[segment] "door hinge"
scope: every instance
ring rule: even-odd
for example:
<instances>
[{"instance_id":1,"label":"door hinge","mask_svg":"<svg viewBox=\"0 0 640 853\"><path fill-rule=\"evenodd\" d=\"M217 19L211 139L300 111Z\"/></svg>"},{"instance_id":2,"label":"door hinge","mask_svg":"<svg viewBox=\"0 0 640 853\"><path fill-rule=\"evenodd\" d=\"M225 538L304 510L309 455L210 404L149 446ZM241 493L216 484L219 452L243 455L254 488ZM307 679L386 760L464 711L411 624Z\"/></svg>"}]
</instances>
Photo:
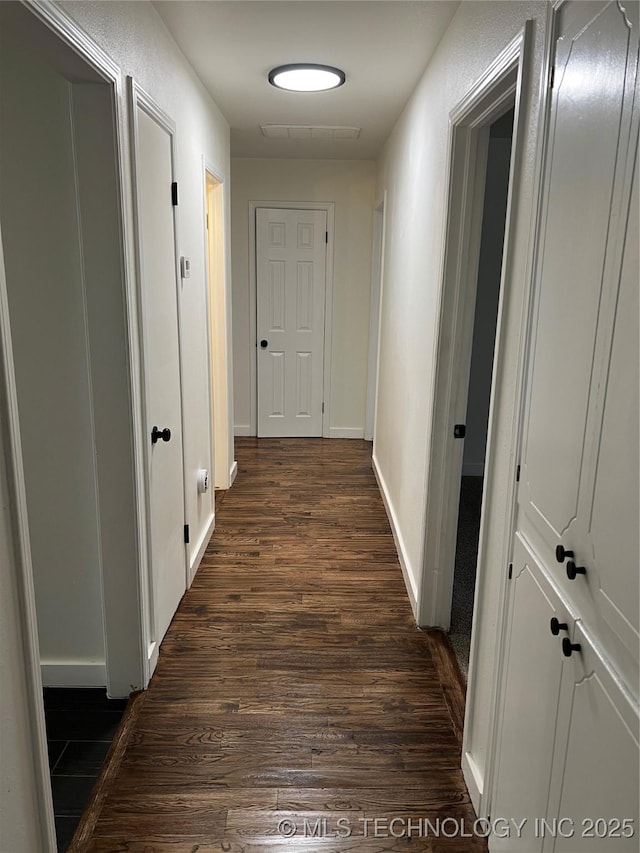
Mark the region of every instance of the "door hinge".
<instances>
[{"instance_id":1,"label":"door hinge","mask_svg":"<svg viewBox=\"0 0 640 853\"><path fill-rule=\"evenodd\" d=\"M519 482L520 480L521 469L521 465L519 464L517 465L516 474L516 482Z\"/></svg>"},{"instance_id":2,"label":"door hinge","mask_svg":"<svg viewBox=\"0 0 640 853\"><path fill-rule=\"evenodd\" d=\"M325 234L325 243L328 244L328 231L326 231Z\"/></svg>"},{"instance_id":3,"label":"door hinge","mask_svg":"<svg viewBox=\"0 0 640 853\"><path fill-rule=\"evenodd\" d=\"M325 410L325 405L323 401L322 403L322 406L321 407L323 415Z\"/></svg>"},{"instance_id":4,"label":"door hinge","mask_svg":"<svg viewBox=\"0 0 640 853\"><path fill-rule=\"evenodd\" d=\"M178 186L177 182L172 182L171 187L171 191L172 205L177 207L178 203Z\"/></svg>"},{"instance_id":5,"label":"door hinge","mask_svg":"<svg viewBox=\"0 0 640 853\"><path fill-rule=\"evenodd\" d=\"M185 524L184 527L184 543L187 544L190 542L190 528L189 524Z\"/></svg>"},{"instance_id":6,"label":"door hinge","mask_svg":"<svg viewBox=\"0 0 640 853\"><path fill-rule=\"evenodd\" d=\"M514 564L510 563L508 569L508 579L510 580L512 579L512 575L513 565Z\"/></svg>"},{"instance_id":7,"label":"door hinge","mask_svg":"<svg viewBox=\"0 0 640 853\"><path fill-rule=\"evenodd\" d=\"M209 216L210 215L206 214L206 229L208 232L209 228Z\"/></svg>"},{"instance_id":8,"label":"door hinge","mask_svg":"<svg viewBox=\"0 0 640 853\"><path fill-rule=\"evenodd\" d=\"M553 89L554 88L555 78L555 66L551 66L549 76L549 89Z\"/></svg>"},{"instance_id":9,"label":"door hinge","mask_svg":"<svg viewBox=\"0 0 640 853\"><path fill-rule=\"evenodd\" d=\"M454 427L454 438L464 438L466 433L466 424L456 424Z\"/></svg>"}]
</instances>

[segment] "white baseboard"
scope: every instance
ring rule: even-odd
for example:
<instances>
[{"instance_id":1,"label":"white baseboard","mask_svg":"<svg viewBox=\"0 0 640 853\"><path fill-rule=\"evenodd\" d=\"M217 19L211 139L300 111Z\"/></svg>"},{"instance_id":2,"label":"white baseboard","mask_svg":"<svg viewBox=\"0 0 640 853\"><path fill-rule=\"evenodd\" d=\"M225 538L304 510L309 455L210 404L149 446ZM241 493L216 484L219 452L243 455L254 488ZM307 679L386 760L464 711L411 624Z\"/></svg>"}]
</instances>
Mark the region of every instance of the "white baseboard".
<instances>
[{"instance_id":1,"label":"white baseboard","mask_svg":"<svg viewBox=\"0 0 640 853\"><path fill-rule=\"evenodd\" d=\"M234 436L241 437L250 437L252 434L250 425L234 425Z\"/></svg>"},{"instance_id":2,"label":"white baseboard","mask_svg":"<svg viewBox=\"0 0 640 853\"><path fill-rule=\"evenodd\" d=\"M393 535L406 587L414 617L417 622L418 610L417 587L410 569L410 562L407 556L406 549L389 496L388 489L384 478L380 471L374 454L372 458L373 470L377 481Z\"/></svg>"},{"instance_id":3,"label":"white baseboard","mask_svg":"<svg viewBox=\"0 0 640 853\"><path fill-rule=\"evenodd\" d=\"M484 462L463 462L462 476L473 476L484 477Z\"/></svg>"},{"instance_id":4,"label":"white baseboard","mask_svg":"<svg viewBox=\"0 0 640 853\"><path fill-rule=\"evenodd\" d=\"M41 662L41 672L43 687L107 687L106 663L90 663L69 661L49 662Z\"/></svg>"},{"instance_id":5,"label":"white baseboard","mask_svg":"<svg viewBox=\"0 0 640 853\"><path fill-rule=\"evenodd\" d=\"M463 752L462 759L462 764L463 776L468 789L473 806L477 816L480 816L480 806L483 788L482 781L478 768L468 752Z\"/></svg>"},{"instance_id":6,"label":"white baseboard","mask_svg":"<svg viewBox=\"0 0 640 853\"><path fill-rule=\"evenodd\" d=\"M364 439L364 429L360 428L336 427L331 427L329 431L329 438L334 439Z\"/></svg>"},{"instance_id":7,"label":"white baseboard","mask_svg":"<svg viewBox=\"0 0 640 853\"><path fill-rule=\"evenodd\" d=\"M229 489L232 486L237 476L238 470L238 465L236 460L234 460L231 466L229 476Z\"/></svg>"},{"instance_id":8,"label":"white baseboard","mask_svg":"<svg viewBox=\"0 0 640 853\"><path fill-rule=\"evenodd\" d=\"M205 551L209 543L215 527L215 514L213 514L210 519L201 537L197 547L191 559L189 569L188 586L190 587L196 574Z\"/></svg>"}]
</instances>

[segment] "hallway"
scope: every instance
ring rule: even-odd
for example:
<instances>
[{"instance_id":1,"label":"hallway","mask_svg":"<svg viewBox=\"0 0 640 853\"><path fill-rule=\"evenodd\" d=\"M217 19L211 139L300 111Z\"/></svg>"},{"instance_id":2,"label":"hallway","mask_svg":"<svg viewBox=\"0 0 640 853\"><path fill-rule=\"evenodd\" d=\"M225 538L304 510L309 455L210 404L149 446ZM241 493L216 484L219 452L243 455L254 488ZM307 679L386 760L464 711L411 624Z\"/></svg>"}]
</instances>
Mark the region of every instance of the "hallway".
<instances>
[{"instance_id":1,"label":"hallway","mask_svg":"<svg viewBox=\"0 0 640 853\"><path fill-rule=\"evenodd\" d=\"M173 853L228 851L386 851L407 849L409 818L414 826L410 849L454 853L487 850L484 840L460 837L451 819L464 820L467 833L475 818L459 767L463 696L440 632L424 633L415 628L392 537L372 469L368 442L341 440L263 440L237 439L238 479L219 504L215 534L191 589L187 592L164 640L157 669L147 692L137 698L103 785L98 786L93 818L80 827L73 850ZM436 825L438 820L450 819L440 838L422 839L425 818Z\"/></svg>"}]
</instances>

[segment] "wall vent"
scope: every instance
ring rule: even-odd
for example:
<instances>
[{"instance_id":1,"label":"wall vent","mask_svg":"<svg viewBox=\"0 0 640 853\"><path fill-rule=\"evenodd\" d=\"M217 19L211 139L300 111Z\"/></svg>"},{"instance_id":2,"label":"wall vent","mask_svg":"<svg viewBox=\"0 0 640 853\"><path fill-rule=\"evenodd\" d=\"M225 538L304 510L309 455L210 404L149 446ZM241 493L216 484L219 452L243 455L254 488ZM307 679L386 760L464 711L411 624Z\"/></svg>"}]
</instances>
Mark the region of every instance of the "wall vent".
<instances>
[{"instance_id":1,"label":"wall vent","mask_svg":"<svg viewBox=\"0 0 640 853\"><path fill-rule=\"evenodd\" d=\"M337 139L341 140L358 139L361 128L341 126L319 126L297 125L280 125L270 124L268 125L261 125L261 130L263 135L269 138L286 139Z\"/></svg>"}]
</instances>

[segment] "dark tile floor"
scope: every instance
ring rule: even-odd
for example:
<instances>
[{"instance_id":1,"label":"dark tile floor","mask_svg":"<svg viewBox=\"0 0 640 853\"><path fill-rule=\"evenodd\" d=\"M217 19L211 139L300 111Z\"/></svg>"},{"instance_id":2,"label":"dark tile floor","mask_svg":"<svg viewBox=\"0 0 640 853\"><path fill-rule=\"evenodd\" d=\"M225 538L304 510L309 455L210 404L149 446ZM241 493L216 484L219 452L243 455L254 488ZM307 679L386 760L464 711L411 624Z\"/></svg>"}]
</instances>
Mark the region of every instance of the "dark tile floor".
<instances>
[{"instance_id":1,"label":"dark tile floor","mask_svg":"<svg viewBox=\"0 0 640 853\"><path fill-rule=\"evenodd\" d=\"M104 689L86 689L44 688L44 700L53 798L58 847L58 851L65 851L68 847L113 739L127 703L127 699L109 700Z\"/></svg>"}]
</instances>

